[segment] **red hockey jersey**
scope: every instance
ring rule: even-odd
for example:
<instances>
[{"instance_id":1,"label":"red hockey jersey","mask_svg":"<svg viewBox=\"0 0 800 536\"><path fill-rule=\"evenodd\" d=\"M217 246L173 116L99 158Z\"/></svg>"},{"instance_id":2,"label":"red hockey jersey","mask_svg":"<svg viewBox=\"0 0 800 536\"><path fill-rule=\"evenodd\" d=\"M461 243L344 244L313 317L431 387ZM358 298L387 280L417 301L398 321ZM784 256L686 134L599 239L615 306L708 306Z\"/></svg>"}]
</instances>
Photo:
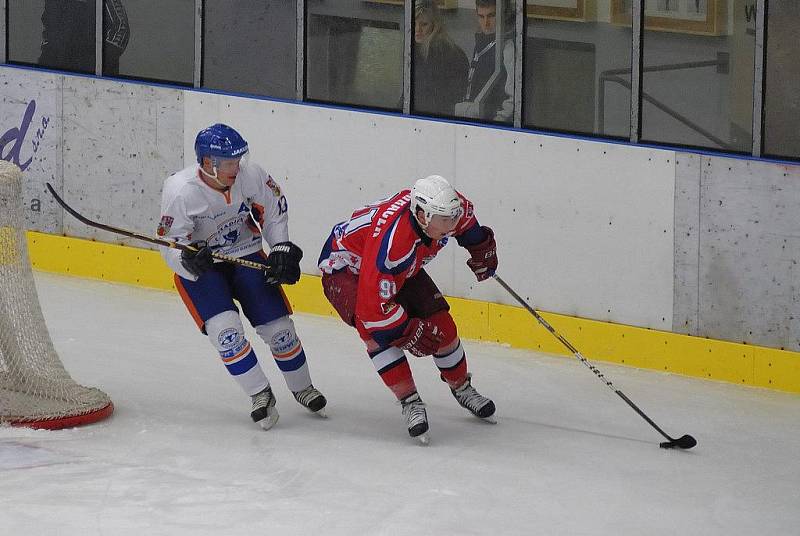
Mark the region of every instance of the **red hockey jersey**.
<instances>
[{"instance_id":1,"label":"red hockey jersey","mask_svg":"<svg viewBox=\"0 0 800 536\"><path fill-rule=\"evenodd\" d=\"M447 237L435 242L426 236L410 212L410 190L406 189L392 196L356 210L349 220L336 225L323 248L318 267L324 272L332 273L347 269L359 276L356 319L362 332L366 332L381 346L386 346L401 336L409 320L405 310L392 300L407 279L417 274L422 267L433 259L448 242ZM486 237L474 216L472 203L459 193L463 210L453 234L460 245L465 246L480 242Z\"/></svg>"}]
</instances>

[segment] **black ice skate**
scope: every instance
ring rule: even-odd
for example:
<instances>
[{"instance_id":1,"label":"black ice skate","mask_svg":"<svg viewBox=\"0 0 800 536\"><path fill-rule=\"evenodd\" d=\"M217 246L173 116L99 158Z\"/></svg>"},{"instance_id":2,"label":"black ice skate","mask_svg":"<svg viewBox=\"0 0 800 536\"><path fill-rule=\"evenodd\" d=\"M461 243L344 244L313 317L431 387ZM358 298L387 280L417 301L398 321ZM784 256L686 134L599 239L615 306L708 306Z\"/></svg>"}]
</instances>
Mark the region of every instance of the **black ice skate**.
<instances>
[{"instance_id":1,"label":"black ice skate","mask_svg":"<svg viewBox=\"0 0 800 536\"><path fill-rule=\"evenodd\" d=\"M493 416L495 412L495 406L492 400L479 394L475 388L471 386L471 374L467 374L467 377L464 383L456 389L450 389L453 395L460 405L477 417L494 424L497 422Z\"/></svg>"},{"instance_id":2,"label":"black ice skate","mask_svg":"<svg viewBox=\"0 0 800 536\"><path fill-rule=\"evenodd\" d=\"M400 401L402 408L402 412L407 421L408 432L411 437L416 438L424 445L428 445L429 439L427 434L428 428L427 416L424 403L421 399L417 392Z\"/></svg>"},{"instance_id":3,"label":"black ice skate","mask_svg":"<svg viewBox=\"0 0 800 536\"><path fill-rule=\"evenodd\" d=\"M275 406L276 400L269 385L265 389L251 397L252 403L251 418L265 430L270 429L278 421L279 415Z\"/></svg>"},{"instance_id":4,"label":"black ice skate","mask_svg":"<svg viewBox=\"0 0 800 536\"><path fill-rule=\"evenodd\" d=\"M310 411L324 418L326 415L325 409L327 401L323 394L311 385L301 391L293 392L294 397L296 401Z\"/></svg>"}]
</instances>

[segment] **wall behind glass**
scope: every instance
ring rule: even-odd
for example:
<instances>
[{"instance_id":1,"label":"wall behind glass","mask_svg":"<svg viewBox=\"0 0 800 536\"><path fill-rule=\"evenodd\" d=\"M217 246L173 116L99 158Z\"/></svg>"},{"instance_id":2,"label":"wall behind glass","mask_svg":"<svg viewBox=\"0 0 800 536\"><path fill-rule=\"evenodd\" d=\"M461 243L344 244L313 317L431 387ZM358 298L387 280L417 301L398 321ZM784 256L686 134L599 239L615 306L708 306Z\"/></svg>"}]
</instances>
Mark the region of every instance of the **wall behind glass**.
<instances>
[{"instance_id":1,"label":"wall behind glass","mask_svg":"<svg viewBox=\"0 0 800 536\"><path fill-rule=\"evenodd\" d=\"M203 45L203 86L226 91L249 93L289 99L295 98L296 72L296 3L283 0L216 0L205 3L203 23L204 28Z\"/></svg>"},{"instance_id":2,"label":"wall behind glass","mask_svg":"<svg viewBox=\"0 0 800 536\"><path fill-rule=\"evenodd\" d=\"M95 72L95 14L94 1L78 0L8 0L8 62L38 65L44 67L78 72L91 73Z\"/></svg>"},{"instance_id":3,"label":"wall behind glass","mask_svg":"<svg viewBox=\"0 0 800 536\"><path fill-rule=\"evenodd\" d=\"M795 158L800 158L800 59L798 55L798 31L800 27L800 3L796 0L771 0L768 5L767 15L766 72L766 84L764 102L764 123L763 134L765 154Z\"/></svg>"},{"instance_id":4,"label":"wall behind glass","mask_svg":"<svg viewBox=\"0 0 800 536\"><path fill-rule=\"evenodd\" d=\"M357 0L309 0L307 6L306 97L313 100L396 110L402 110L404 15L402 2L390 4Z\"/></svg>"},{"instance_id":5,"label":"wall behind glass","mask_svg":"<svg viewBox=\"0 0 800 536\"><path fill-rule=\"evenodd\" d=\"M528 22L526 31L524 65L524 107L523 122L527 127L613 136L628 138L630 134L631 55L632 42L630 20L631 7L629 3L617 9L616 14L609 9L601 9L596 3L581 0L558 6L527 5Z\"/></svg>"},{"instance_id":6,"label":"wall behind glass","mask_svg":"<svg viewBox=\"0 0 800 536\"><path fill-rule=\"evenodd\" d=\"M416 0L414 15L414 46L412 50L412 74L413 78L412 109L413 113L473 119L510 124L513 120L514 105L513 92L515 60L515 2L506 0L477 0L472 7L466 2L459 8L455 2L445 3L451 9L441 9L436 6L443 3L430 0Z\"/></svg>"},{"instance_id":7,"label":"wall behind glass","mask_svg":"<svg viewBox=\"0 0 800 536\"><path fill-rule=\"evenodd\" d=\"M750 152L752 145L752 122L755 32L755 19L745 7L753 0L646 0L645 13L642 124L642 140L727 150Z\"/></svg>"},{"instance_id":8,"label":"wall behind glass","mask_svg":"<svg viewBox=\"0 0 800 536\"><path fill-rule=\"evenodd\" d=\"M194 65L194 0L122 0L129 24L130 33L127 47L119 59L119 74L128 77L151 80L172 82L189 85L193 83Z\"/></svg>"}]
</instances>

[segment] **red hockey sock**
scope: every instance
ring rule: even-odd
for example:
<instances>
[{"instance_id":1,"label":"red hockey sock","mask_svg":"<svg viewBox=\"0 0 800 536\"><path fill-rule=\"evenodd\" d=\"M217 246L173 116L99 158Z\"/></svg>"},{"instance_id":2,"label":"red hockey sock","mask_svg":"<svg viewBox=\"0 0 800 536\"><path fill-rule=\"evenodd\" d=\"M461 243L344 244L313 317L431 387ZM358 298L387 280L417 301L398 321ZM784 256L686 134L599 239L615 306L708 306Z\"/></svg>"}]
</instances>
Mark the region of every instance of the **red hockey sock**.
<instances>
[{"instance_id":1,"label":"red hockey sock","mask_svg":"<svg viewBox=\"0 0 800 536\"><path fill-rule=\"evenodd\" d=\"M446 370L441 370L441 376L443 380L447 382L451 389L455 389L463 384L467 377L468 372L466 358L463 358L459 364L455 368Z\"/></svg>"},{"instance_id":2,"label":"red hockey sock","mask_svg":"<svg viewBox=\"0 0 800 536\"><path fill-rule=\"evenodd\" d=\"M390 388L399 401L416 392L415 383L408 363L405 359L397 362L387 369L380 371L379 374L385 385Z\"/></svg>"},{"instance_id":3,"label":"red hockey sock","mask_svg":"<svg viewBox=\"0 0 800 536\"><path fill-rule=\"evenodd\" d=\"M461 343L459 339L457 346L453 351L446 354L434 354L434 361L440 371L442 379L447 382L450 387L454 389L463 384L467 377L467 363L466 356Z\"/></svg>"}]
</instances>

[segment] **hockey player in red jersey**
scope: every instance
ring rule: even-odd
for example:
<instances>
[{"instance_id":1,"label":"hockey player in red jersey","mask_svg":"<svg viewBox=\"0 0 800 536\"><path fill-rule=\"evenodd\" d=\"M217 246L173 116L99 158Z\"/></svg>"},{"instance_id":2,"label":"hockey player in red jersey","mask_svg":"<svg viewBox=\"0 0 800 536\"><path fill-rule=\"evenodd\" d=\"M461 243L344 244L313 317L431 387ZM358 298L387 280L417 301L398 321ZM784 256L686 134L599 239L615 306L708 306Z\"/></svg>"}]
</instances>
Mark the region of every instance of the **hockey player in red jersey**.
<instances>
[{"instance_id":1,"label":"hockey player in red jersey","mask_svg":"<svg viewBox=\"0 0 800 536\"><path fill-rule=\"evenodd\" d=\"M404 351L420 357L430 355L459 404L476 416L493 422L494 403L473 388L465 354L446 300L423 268L447 243L451 236L471 254L467 263L479 281L487 280L497 268L496 246L493 232L489 227L481 226L475 217L472 203L459 193L441 176L433 175L417 180L411 190L406 189L388 198L356 210L348 221L336 224L326 242L319 259L324 293L344 321L357 329L381 378L401 403L410 435L427 442L428 423L425 407L418 393Z\"/></svg>"}]
</instances>

